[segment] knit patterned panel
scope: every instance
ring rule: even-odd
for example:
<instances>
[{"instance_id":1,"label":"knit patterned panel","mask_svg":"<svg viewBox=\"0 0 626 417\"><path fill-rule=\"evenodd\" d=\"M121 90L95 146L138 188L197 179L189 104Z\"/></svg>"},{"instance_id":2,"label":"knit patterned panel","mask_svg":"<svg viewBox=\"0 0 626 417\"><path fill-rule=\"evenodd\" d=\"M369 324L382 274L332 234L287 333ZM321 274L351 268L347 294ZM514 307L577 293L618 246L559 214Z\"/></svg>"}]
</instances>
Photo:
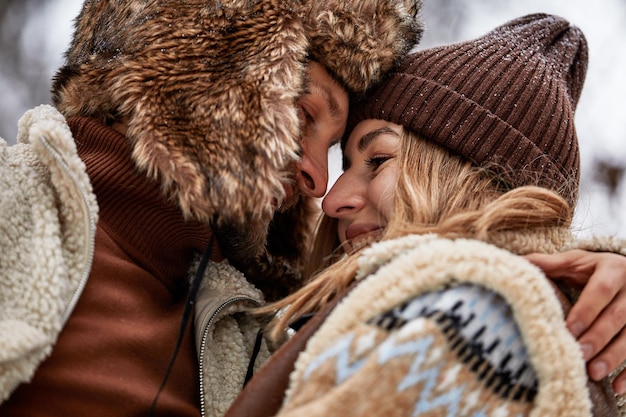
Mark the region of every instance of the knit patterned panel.
<instances>
[{"instance_id":1,"label":"knit patterned panel","mask_svg":"<svg viewBox=\"0 0 626 417\"><path fill-rule=\"evenodd\" d=\"M338 340L309 363L302 382L281 415L332 415L369 416L373 415L425 417L442 416L522 416L530 414L537 389L537 379L528 359L524 344L507 303L497 294L476 285L462 285L422 295L361 325Z\"/></svg>"},{"instance_id":2,"label":"knit patterned panel","mask_svg":"<svg viewBox=\"0 0 626 417\"><path fill-rule=\"evenodd\" d=\"M479 286L465 284L421 296L371 320L371 322L390 331L403 326L411 320L420 317L428 317L435 321L449 340L450 347L458 356L478 377L482 381L498 395L516 400L523 399L532 401L537 392L537 378L529 362L526 350L508 304L498 294Z\"/></svg>"}]
</instances>

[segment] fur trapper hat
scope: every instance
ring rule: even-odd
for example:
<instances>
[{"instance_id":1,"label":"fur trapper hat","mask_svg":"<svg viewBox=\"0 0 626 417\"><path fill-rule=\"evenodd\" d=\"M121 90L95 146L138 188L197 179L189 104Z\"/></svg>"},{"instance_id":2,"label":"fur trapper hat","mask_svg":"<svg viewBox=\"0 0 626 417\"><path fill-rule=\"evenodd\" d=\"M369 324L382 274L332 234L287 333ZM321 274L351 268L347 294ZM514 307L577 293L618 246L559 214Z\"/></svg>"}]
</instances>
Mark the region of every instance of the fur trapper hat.
<instances>
[{"instance_id":1,"label":"fur trapper hat","mask_svg":"<svg viewBox=\"0 0 626 417\"><path fill-rule=\"evenodd\" d=\"M166 195L176 201L187 218L208 222L231 239L219 242L225 252L249 260L253 257L280 257L284 255L264 252L269 224L284 197L283 183L294 179L288 167L298 160L300 129L295 101L303 93L307 59L317 60L352 93L362 92L389 70L411 49L421 36L422 27L416 17L422 0L270 0L190 1L158 0L139 1L87 0L76 21L75 32L64 64L56 74L53 86L53 103L67 117L82 116L95 118L109 125L119 122L126 123L137 167L160 182ZM308 238L309 218L301 218L310 211L303 200L293 213L287 213L296 223L289 222L294 234L276 238L289 248L288 258L296 259Z\"/></svg>"}]
</instances>

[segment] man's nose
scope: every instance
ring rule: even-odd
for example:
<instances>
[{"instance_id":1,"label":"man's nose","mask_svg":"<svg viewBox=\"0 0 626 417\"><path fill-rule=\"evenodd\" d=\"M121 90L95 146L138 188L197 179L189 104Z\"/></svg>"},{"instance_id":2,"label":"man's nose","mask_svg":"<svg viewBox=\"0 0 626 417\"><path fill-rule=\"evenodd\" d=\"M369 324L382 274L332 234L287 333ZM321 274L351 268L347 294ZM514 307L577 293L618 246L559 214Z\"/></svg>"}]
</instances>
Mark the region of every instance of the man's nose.
<instances>
[{"instance_id":1,"label":"man's nose","mask_svg":"<svg viewBox=\"0 0 626 417\"><path fill-rule=\"evenodd\" d=\"M305 156L299 164L299 171L297 175L297 180L300 191L303 195L305 195L318 198L323 197L326 192L328 176L327 162L313 160Z\"/></svg>"}]
</instances>

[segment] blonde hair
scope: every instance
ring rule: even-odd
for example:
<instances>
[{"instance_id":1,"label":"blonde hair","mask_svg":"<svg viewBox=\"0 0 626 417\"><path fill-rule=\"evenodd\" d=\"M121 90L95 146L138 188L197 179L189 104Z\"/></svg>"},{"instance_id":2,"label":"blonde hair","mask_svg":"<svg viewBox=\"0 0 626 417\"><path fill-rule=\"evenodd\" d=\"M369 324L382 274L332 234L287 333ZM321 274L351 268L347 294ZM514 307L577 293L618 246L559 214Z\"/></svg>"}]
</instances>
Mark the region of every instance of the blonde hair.
<instances>
[{"instance_id":1,"label":"blonde hair","mask_svg":"<svg viewBox=\"0 0 626 417\"><path fill-rule=\"evenodd\" d=\"M450 238L466 237L487 241L500 232L541 228L561 228L570 226L573 214L568 202L558 194L550 190L532 185L510 189L502 176L485 167L478 167L432 142L422 139L414 133L405 129L400 137L401 148L398 154L398 186L395 192L393 209L381 240L391 239L411 234L433 233ZM336 220L323 215L318 226L307 272L310 278L308 284L286 298L259 310L266 313L286 308L281 315L272 321L272 337L278 338L283 330L296 318L318 310L352 282L357 270L356 262L360 249L346 255L339 245Z\"/></svg>"}]
</instances>

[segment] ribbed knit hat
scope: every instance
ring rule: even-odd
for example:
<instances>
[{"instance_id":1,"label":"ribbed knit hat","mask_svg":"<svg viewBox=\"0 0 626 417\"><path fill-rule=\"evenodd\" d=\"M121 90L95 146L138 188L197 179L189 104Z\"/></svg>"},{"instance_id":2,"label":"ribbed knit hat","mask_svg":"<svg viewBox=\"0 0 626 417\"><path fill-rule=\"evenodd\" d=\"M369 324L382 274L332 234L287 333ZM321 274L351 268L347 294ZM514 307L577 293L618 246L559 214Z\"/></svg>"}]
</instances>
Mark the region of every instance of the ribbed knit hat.
<instances>
[{"instance_id":1,"label":"ribbed knit hat","mask_svg":"<svg viewBox=\"0 0 626 417\"><path fill-rule=\"evenodd\" d=\"M348 132L361 121L367 119L383 119L403 126L469 160L478 165L496 168L510 186L537 185L556 190L574 207L577 198L579 179L579 152L574 122L574 113L585 79L588 55L586 39L581 31L560 17L543 14L532 14L513 20L474 40L423 50L412 54L384 81L373 89L362 102L352 105Z\"/></svg>"}]
</instances>

